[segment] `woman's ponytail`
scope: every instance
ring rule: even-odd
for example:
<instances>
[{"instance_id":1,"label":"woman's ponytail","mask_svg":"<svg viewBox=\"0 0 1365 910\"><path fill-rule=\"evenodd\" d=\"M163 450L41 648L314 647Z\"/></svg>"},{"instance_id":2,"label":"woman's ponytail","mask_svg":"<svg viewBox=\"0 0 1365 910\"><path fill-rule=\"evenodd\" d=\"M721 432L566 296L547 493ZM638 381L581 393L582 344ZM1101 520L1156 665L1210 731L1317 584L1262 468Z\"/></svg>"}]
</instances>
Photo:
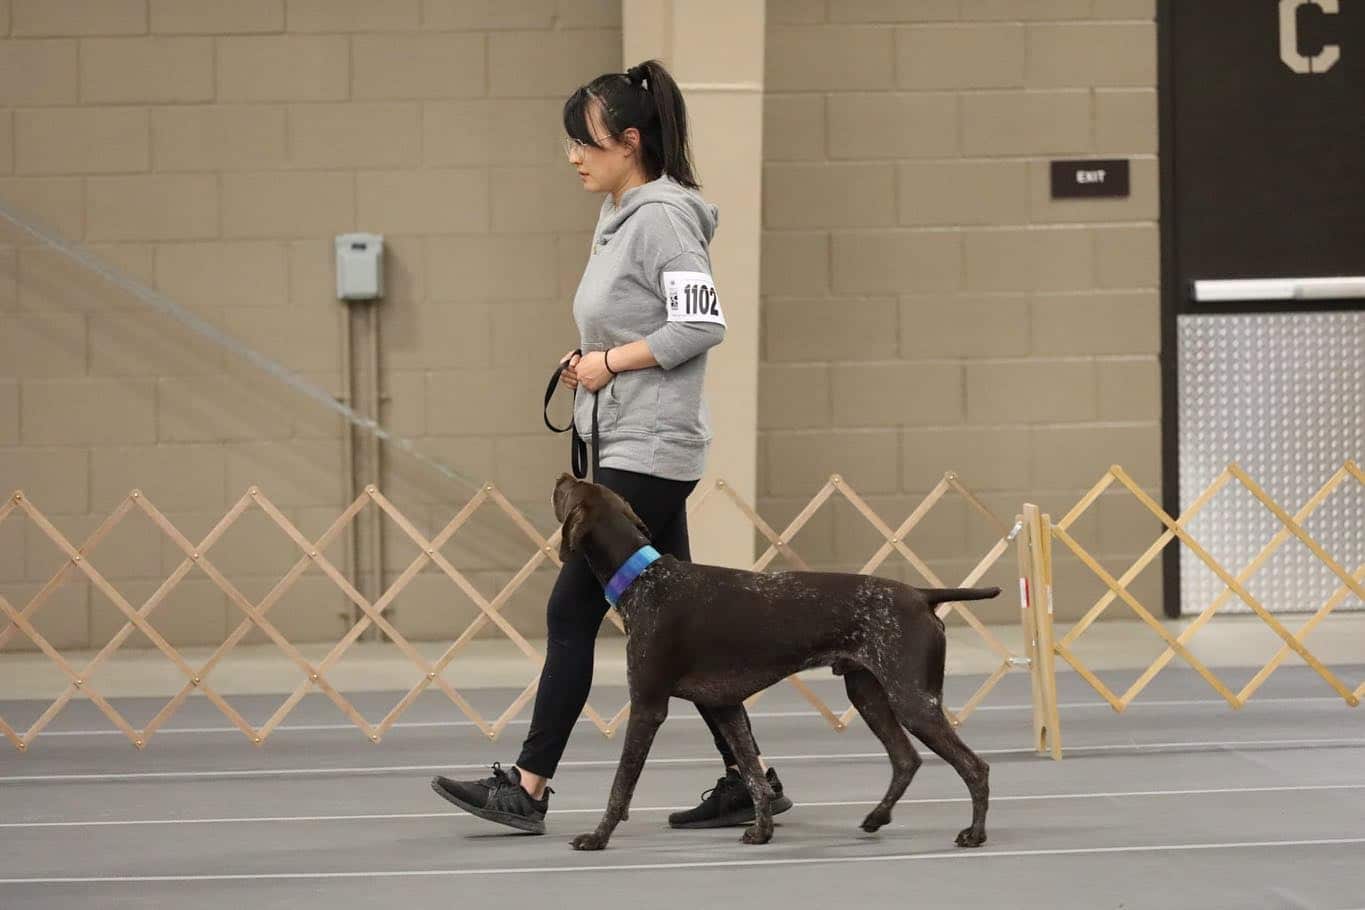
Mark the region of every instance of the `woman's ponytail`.
<instances>
[{"instance_id":1,"label":"woman's ponytail","mask_svg":"<svg viewBox=\"0 0 1365 910\"><path fill-rule=\"evenodd\" d=\"M661 170L678 182L691 188L697 188L690 155L685 104L681 91L671 75L658 60L648 60L626 71L628 80L638 86L650 96L660 129Z\"/></svg>"}]
</instances>

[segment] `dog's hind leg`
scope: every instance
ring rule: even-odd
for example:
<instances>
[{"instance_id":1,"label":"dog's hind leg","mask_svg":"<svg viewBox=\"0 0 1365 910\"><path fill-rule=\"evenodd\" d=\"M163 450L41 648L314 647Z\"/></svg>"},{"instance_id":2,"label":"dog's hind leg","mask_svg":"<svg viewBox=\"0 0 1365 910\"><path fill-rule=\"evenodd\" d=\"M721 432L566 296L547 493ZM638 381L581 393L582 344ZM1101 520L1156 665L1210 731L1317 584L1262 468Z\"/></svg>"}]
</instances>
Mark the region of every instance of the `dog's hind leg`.
<instances>
[{"instance_id":1,"label":"dog's hind leg","mask_svg":"<svg viewBox=\"0 0 1365 910\"><path fill-rule=\"evenodd\" d=\"M893 690L888 690L893 706L907 729L947 763L954 768L967 786L972 802L972 821L970 826L959 833L955 841L959 847L977 847L986 842L985 820L988 806L989 786L989 764L972 751L961 739L938 705L921 702L917 704Z\"/></svg>"},{"instance_id":2,"label":"dog's hind leg","mask_svg":"<svg viewBox=\"0 0 1365 910\"><path fill-rule=\"evenodd\" d=\"M760 766L743 710L740 704L711 708L713 718L730 746L755 808L755 823L747 828L741 840L746 844L765 844L771 840L773 831L771 801L774 795L771 787Z\"/></svg>"},{"instance_id":3,"label":"dog's hind leg","mask_svg":"<svg viewBox=\"0 0 1365 910\"><path fill-rule=\"evenodd\" d=\"M667 699L659 704L632 704L620 761L616 772L606 810L597 828L592 832L579 835L570 842L574 850L599 850L604 849L615 827L625 818L634 790L658 729L667 717Z\"/></svg>"},{"instance_id":4,"label":"dog's hind leg","mask_svg":"<svg viewBox=\"0 0 1365 910\"><path fill-rule=\"evenodd\" d=\"M848 697L870 728L886 748L892 767L892 778L885 796L860 825L864 831L873 832L890 822L892 809L904 793L922 762L912 743L896 717L883 686L869 670L860 668L845 673L844 680Z\"/></svg>"}]
</instances>

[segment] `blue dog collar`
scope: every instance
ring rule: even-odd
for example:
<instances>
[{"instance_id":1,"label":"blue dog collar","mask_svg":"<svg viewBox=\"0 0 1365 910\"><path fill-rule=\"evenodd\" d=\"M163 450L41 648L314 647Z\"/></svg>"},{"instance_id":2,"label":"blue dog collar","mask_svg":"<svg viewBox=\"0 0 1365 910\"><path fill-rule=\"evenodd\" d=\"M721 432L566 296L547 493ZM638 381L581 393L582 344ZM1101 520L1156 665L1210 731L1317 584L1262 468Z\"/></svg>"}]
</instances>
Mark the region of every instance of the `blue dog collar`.
<instances>
[{"instance_id":1,"label":"blue dog collar","mask_svg":"<svg viewBox=\"0 0 1365 910\"><path fill-rule=\"evenodd\" d=\"M612 577L605 588L605 596L608 603L614 606L625 591L647 567L660 558L660 554L651 545L645 545L631 555Z\"/></svg>"}]
</instances>

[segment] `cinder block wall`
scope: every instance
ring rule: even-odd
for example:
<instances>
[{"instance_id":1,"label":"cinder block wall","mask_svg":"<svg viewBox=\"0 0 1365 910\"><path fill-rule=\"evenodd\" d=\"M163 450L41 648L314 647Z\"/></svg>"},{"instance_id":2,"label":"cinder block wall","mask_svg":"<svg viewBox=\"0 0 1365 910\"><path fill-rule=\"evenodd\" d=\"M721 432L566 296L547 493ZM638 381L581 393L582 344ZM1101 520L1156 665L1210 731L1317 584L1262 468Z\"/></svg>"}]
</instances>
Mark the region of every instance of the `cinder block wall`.
<instances>
[{"instance_id":1,"label":"cinder block wall","mask_svg":"<svg viewBox=\"0 0 1365 910\"><path fill-rule=\"evenodd\" d=\"M0 143L0 196L328 390L341 391L342 310L333 297L331 236L372 229L388 235L390 294L383 313L384 421L471 478L493 480L547 529L543 480L564 465L566 441L545 432L536 409L547 366L574 340L566 304L578 279L597 203L565 177L557 111L565 90L621 64L620 4L611 0L534 0L502 5L451 0L0 0ZM927 0L892 2L774 0L768 7L759 508L780 527L837 470L893 525L950 469L1007 520L1026 497L1059 514L1114 460L1158 491L1156 99L1153 0ZM78 544L137 486L195 542L255 483L312 539L329 525L344 500L340 422L103 282L7 229L0 230L0 489L20 489ZM136 606L181 560L143 516L130 514L90 557ZM254 600L290 568L296 552L254 509L210 551L217 565ZM530 552L508 520L485 508L444 552L490 597ZM1046 161L1075 154L1131 157L1135 195L1128 201L1055 204L1046 197ZM89 584L66 584L36 613L36 625L60 648L103 645L122 618ZM192 574L152 618L174 644L216 644L241 617L209 583ZM991 544L991 531L954 501L934 511L909 542L951 583ZM390 457L382 488L425 533L435 534L472 494L402 457ZM0 595L24 605L64 560L32 524L14 515L0 525ZM445 577L423 571L398 601L397 626L414 637L448 637L476 614ZM815 566L857 568L879 542L856 514L835 502L794 540ZM293 639L333 640L346 628L336 588L310 571L272 614ZM1076 533L1112 566L1125 565L1156 532L1123 497L1106 496ZM552 573L538 571L506 612L527 632L538 631ZM417 553L390 523L387 568L392 580ZM1155 571L1136 587L1155 606ZM1009 560L990 580L1012 586Z\"/></svg>"},{"instance_id":2,"label":"cinder block wall","mask_svg":"<svg viewBox=\"0 0 1365 910\"><path fill-rule=\"evenodd\" d=\"M832 473L841 473L894 528L949 469L1008 522L1027 497L1059 518L1111 463L1120 462L1154 495L1159 489L1159 307L1156 41L1153 0L773 0L768 4L760 431L762 511L781 525L799 511ZM909 542L949 584L962 579L996 536L955 499L931 513ZM795 550L816 565L856 569L882 542L861 517L835 500L794 541ZM1049 199L1049 160L1093 155L1131 158L1132 194L1129 199L1058 202ZM1158 533L1125 496L1106 496L1076 530L1085 545L1121 571ZM1096 593L1075 562L1059 555L1058 582L1072 592ZM1146 603L1159 611L1159 577L1155 567L1135 586ZM1012 588L1012 551L992 581ZM986 612L1009 619L1013 595ZM918 579L895 557L886 569ZM1078 596L1064 602L1069 611L1094 600Z\"/></svg>"},{"instance_id":3,"label":"cinder block wall","mask_svg":"<svg viewBox=\"0 0 1365 910\"><path fill-rule=\"evenodd\" d=\"M563 159L559 107L566 92L597 73L621 69L619 0L533 0L505 4L439 0L0 0L0 196L333 394L341 390L343 308L334 298L332 236L355 229L387 235L390 295L383 305L384 421L475 481L494 480L548 532L548 481L566 458L567 442L544 431L537 404L553 361L577 340L566 308L588 247L598 201L583 193ZM78 545L135 486L195 543L256 483L307 536L319 537L345 503L341 422L134 299L7 228L0 230L0 489L19 489ZM181 553L135 512L89 558L136 607L179 564ZM264 596L298 556L284 535L252 508L208 555L253 601ZM490 598L534 549L509 522L486 508L444 552ZM197 572L151 618L174 644L218 644L242 616ZM64 557L29 521L15 514L0 526L0 593L19 607L61 566ZM428 535L442 527L474 493L394 454L381 488ZM34 617L57 647L102 646L123 619L103 594L68 583ZM429 571L416 578L397 603L398 628L415 636L456 634L476 613L450 581ZM334 641L346 629L338 590L313 569L270 614L287 637ZM507 612L527 631L541 629L550 573L541 571ZM389 523L388 570L392 580L418 551ZM33 647L20 635L4 647Z\"/></svg>"}]
</instances>

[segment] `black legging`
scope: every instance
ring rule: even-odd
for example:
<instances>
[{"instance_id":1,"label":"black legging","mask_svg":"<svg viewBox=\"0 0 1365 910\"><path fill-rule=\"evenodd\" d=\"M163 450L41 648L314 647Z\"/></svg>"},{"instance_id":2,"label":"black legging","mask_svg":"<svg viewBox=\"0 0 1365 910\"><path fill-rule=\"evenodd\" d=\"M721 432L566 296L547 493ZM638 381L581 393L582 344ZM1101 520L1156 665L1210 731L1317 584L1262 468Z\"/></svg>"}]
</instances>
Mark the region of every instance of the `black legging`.
<instances>
[{"instance_id":1,"label":"black legging","mask_svg":"<svg viewBox=\"0 0 1365 910\"><path fill-rule=\"evenodd\" d=\"M596 635L609 607L601 586L581 554L563 564L547 605L548 644L530 727L516 766L544 777L553 777L575 724L585 704L592 681ZM691 560L685 504L697 481L676 481L618 469L600 468L595 480L623 497L651 531L651 544L661 553L683 560ZM738 764L709 710L697 706L727 767Z\"/></svg>"}]
</instances>

